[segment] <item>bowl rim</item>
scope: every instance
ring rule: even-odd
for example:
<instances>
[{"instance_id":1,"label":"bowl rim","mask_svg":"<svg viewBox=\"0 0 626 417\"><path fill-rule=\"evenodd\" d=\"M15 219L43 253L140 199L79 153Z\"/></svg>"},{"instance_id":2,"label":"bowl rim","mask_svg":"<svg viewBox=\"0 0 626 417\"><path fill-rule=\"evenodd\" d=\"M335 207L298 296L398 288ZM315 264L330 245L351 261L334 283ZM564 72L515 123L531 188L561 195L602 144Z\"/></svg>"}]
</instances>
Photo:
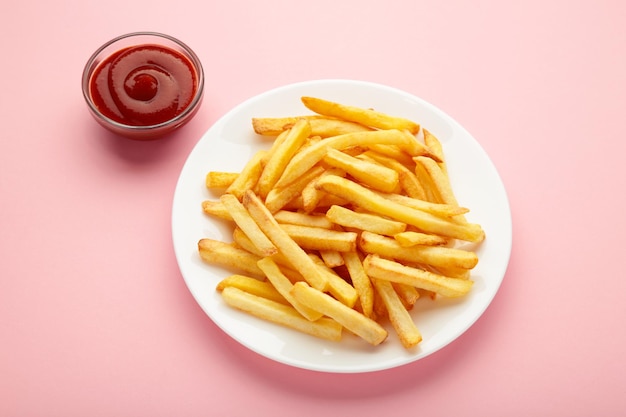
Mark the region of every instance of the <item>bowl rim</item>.
<instances>
[{"instance_id":1,"label":"bowl rim","mask_svg":"<svg viewBox=\"0 0 626 417\"><path fill-rule=\"evenodd\" d=\"M204 87L204 70L201 62L199 58L196 54L188 45L177 38L160 32L150 31L137 31L120 35L113 38L101 45L89 58L84 66L81 83L83 96L93 115L103 121L119 130L127 130L131 132L144 132L174 125L183 120L191 113L193 113L202 100ZM107 48L121 40L140 36L151 36L166 39L180 46L189 57L197 73L198 80L198 84L196 92L192 100L182 113L166 121L157 124L140 126L131 125L120 123L102 114L92 101L89 91L90 82L93 72L97 67L94 63L100 54Z\"/></svg>"}]
</instances>

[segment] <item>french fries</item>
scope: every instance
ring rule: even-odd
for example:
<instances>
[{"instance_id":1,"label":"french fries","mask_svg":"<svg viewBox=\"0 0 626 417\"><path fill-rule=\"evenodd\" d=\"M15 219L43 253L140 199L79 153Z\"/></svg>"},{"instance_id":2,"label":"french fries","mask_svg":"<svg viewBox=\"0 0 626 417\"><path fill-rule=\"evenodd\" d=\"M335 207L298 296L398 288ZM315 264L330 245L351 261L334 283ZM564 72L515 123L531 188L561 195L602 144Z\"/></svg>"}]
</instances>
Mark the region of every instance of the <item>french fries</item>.
<instances>
[{"instance_id":1,"label":"french fries","mask_svg":"<svg viewBox=\"0 0 626 417\"><path fill-rule=\"evenodd\" d=\"M478 263L477 253L467 248L477 248L486 236L482 227L466 218L470 210L458 203L449 178L443 148L437 137L414 121L382 112L312 97L301 97L302 104L314 114L252 118L253 131L264 138L273 138L270 148L255 153L239 172L208 171L205 185L220 197L202 202L202 209L209 217L231 225L233 242L223 242L205 237L198 242L198 254L207 263L222 267L232 273L215 285L228 305L254 316L323 339L340 341L343 329L376 347L388 339L387 322L405 349L414 349L422 340L418 318L413 319L409 313L416 303L433 302L442 297L464 297L473 289L472 271Z\"/></svg>"},{"instance_id":2,"label":"french fries","mask_svg":"<svg viewBox=\"0 0 626 417\"><path fill-rule=\"evenodd\" d=\"M316 309L321 312L326 316L330 317L349 330L361 337L369 343L373 345L377 345L383 342L388 336L388 332L377 322L369 318L346 306L327 294L313 288L302 282L298 282L292 287L291 292L295 299L313 309Z\"/></svg>"},{"instance_id":3,"label":"french fries","mask_svg":"<svg viewBox=\"0 0 626 417\"><path fill-rule=\"evenodd\" d=\"M231 215L234 221L251 240L259 251L265 256L270 256L277 253L277 249L262 231L239 200L233 194L224 194L219 198L225 208Z\"/></svg>"},{"instance_id":4,"label":"french fries","mask_svg":"<svg viewBox=\"0 0 626 417\"><path fill-rule=\"evenodd\" d=\"M343 328L341 324L331 319L323 317L315 321L311 321L305 318L294 308L241 290L235 287L226 287L222 292L222 296L225 302L231 306L265 320L285 326L317 337L334 341L340 341Z\"/></svg>"}]
</instances>

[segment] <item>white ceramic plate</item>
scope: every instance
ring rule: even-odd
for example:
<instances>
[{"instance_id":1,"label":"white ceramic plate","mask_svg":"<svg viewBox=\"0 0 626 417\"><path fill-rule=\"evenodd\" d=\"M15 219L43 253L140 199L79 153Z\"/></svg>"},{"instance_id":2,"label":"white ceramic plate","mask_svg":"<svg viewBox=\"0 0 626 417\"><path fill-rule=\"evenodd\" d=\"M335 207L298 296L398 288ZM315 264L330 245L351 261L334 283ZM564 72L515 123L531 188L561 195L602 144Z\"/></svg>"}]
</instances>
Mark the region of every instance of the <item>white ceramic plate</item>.
<instances>
[{"instance_id":1,"label":"white ceramic plate","mask_svg":"<svg viewBox=\"0 0 626 417\"><path fill-rule=\"evenodd\" d=\"M397 367L426 357L458 338L481 316L494 297L502 281L508 264L512 241L511 216L505 189L492 162L474 138L461 126L445 113L421 99L402 91L371 83L343 80L320 80L289 85L261 94L239 105L214 124L199 141L189 156L182 170L174 195L172 221L174 249L181 272L189 289L206 314L227 334L248 348L270 359L296 367L324 372L351 373L374 371ZM468 220L483 225L487 238L478 249L480 262L473 272L474 286L468 297L454 300L420 300L411 313L424 339L416 349L405 350L389 326L390 336L381 346L373 347L352 335L344 333L342 342L323 341L252 317L228 307L215 291L215 284L229 273L225 270L203 263L197 252L197 242L204 237L232 241L230 228L202 213L201 201L216 198L204 185L207 171L239 171L258 148L268 148L269 141L256 135L251 128L251 117L298 115L308 113L299 100L305 94L363 107L369 107L394 115L406 117L416 121L436 135L442 142L449 166L449 174L459 202L470 209Z\"/></svg>"}]
</instances>

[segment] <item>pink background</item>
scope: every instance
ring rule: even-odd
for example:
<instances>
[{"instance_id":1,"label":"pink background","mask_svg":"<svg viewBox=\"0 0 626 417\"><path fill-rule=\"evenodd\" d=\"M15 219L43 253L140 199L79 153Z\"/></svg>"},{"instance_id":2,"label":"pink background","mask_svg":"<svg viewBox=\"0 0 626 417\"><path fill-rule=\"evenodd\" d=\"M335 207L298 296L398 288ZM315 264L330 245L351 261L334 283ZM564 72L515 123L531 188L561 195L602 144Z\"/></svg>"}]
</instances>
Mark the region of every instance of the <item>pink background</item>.
<instances>
[{"instance_id":1,"label":"pink background","mask_svg":"<svg viewBox=\"0 0 626 417\"><path fill-rule=\"evenodd\" d=\"M373 416L414 414L425 416L618 416L626 409L626 361L623 355L626 281L622 275L626 172L623 114L626 107L626 8L622 1L345 1L266 1L25 0L5 6L0 18L0 121L0 416L180 416L227 415ZM289 83L321 78L349 78L386 84L415 94L443 109L468 129L490 155L508 189L514 225L514 242L509 268L498 295L482 318L457 341L433 355L405 367L370 374L332 375L295 369L264 359L225 336L197 306L184 283L173 254L170 226L172 196L181 167L195 143L214 122L235 105L263 91ZM81 95L80 78L84 63L98 45L117 35L138 30L157 30L180 38L194 48L204 64L207 78L206 99L196 119L169 139L150 143L135 143L108 134L90 118Z\"/></svg>"}]
</instances>

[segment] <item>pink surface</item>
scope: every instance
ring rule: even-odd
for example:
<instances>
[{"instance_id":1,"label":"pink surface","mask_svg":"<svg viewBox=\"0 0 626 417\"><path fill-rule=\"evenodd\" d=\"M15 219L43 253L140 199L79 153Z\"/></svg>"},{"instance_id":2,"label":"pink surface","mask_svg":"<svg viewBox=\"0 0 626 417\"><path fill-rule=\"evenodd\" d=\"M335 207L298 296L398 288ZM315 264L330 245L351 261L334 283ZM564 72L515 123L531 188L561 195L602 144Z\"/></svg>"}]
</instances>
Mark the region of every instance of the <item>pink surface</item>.
<instances>
[{"instance_id":1,"label":"pink surface","mask_svg":"<svg viewBox=\"0 0 626 417\"><path fill-rule=\"evenodd\" d=\"M309 3L269 0L261 2L229 1L27 1L12 4L1 18L0 171L0 416L67 416L334 415L513 416L618 416L626 409L626 362L623 357L626 280L621 277L626 175L623 112L626 107L625 6L617 0L516 2L320 1ZM262 358L227 338L198 307L184 284L173 254L170 226L172 196L181 166L195 143L218 118L244 99L283 84L319 78L350 78L386 84L415 94L438 106L464 125L489 153L508 190L514 225L514 242L509 269L497 297L482 318L457 341L428 358L397 369L370 374L332 375L294 369ZM89 117L79 88L83 64L97 46L116 35L137 30L157 30L180 38L193 47L205 65L207 84L205 103L196 118L175 136L159 142L135 143L109 135Z\"/></svg>"}]
</instances>

